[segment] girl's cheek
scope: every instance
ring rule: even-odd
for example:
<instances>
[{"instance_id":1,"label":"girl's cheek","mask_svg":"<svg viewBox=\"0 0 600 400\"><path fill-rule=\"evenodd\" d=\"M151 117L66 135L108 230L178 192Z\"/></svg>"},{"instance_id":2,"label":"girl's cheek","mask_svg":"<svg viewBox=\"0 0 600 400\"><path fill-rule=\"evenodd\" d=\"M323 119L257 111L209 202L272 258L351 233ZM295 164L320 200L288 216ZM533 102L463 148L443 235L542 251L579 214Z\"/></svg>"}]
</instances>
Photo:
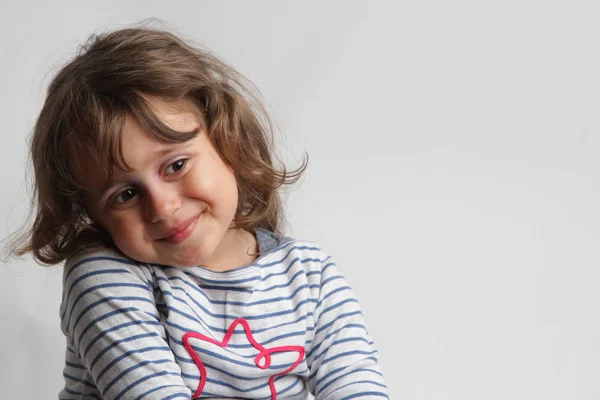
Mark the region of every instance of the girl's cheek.
<instances>
[{"instance_id":1,"label":"girl's cheek","mask_svg":"<svg viewBox=\"0 0 600 400\"><path fill-rule=\"evenodd\" d=\"M207 200L204 198L206 193L211 193L215 189L210 174L200 174L195 171L191 171L185 176L185 180L180 187L180 194L186 197L191 198L201 198L201 200Z\"/></svg>"},{"instance_id":2,"label":"girl's cheek","mask_svg":"<svg viewBox=\"0 0 600 400\"><path fill-rule=\"evenodd\" d=\"M123 226L122 228L114 232L113 240L122 251L129 256L133 258L137 258L144 249L144 242L142 234L138 232L138 233L130 227Z\"/></svg>"},{"instance_id":3,"label":"girl's cheek","mask_svg":"<svg viewBox=\"0 0 600 400\"><path fill-rule=\"evenodd\" d=\"M120 229L123 234L124 237L131 240L132 239L136 237L136 235L138 235L141 233L137 230L139 229L139 224L137 224L133 221L131 221L131 222L123 224L122 224Z\"/></svg>"},{"instance_id":4,"label":"girl's cheek","mask_svg":"<svg viewBox=\"0 0 600 400\"><path fill-rule=\"evenodd\" d=\"M129 218L120 218L115 221L111 225L110 233L114 240L130 240L133 238L135 230L137 225L133 219Z\"/></svg>"}]
</instances>

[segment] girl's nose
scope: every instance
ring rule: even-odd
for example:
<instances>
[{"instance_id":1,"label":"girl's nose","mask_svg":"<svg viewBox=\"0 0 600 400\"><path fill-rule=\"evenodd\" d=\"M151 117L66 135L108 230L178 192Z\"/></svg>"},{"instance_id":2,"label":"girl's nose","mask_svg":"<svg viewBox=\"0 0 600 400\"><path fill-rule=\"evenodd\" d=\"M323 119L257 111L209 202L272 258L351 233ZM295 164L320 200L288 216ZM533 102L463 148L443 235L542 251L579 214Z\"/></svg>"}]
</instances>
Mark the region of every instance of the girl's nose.
<instances>
[{"instance_id":1,"label":"girl's nose","mask_svg":"<svg viewBox=\"0 0 600 400\"><path fill-rule=\"evenodd\" d=\"M147 197L146 212L146 217L148 221L154 223L169 219L181 206L181 199L175 188L171 187L168 185L161 185L161 187L147 190L146 197Z\"/></svg>"}]
</instances>

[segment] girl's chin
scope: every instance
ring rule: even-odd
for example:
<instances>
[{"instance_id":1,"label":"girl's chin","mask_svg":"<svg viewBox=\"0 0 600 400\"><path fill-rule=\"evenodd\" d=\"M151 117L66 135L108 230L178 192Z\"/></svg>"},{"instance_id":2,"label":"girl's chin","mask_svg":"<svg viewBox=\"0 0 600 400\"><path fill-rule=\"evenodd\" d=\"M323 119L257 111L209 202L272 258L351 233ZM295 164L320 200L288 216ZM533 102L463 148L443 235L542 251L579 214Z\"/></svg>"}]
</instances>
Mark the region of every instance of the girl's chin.
<instances>
[{"instance_id":1,"label":"girl's chin","mask_svg":"<svg viewBox=\"0 0 600 400\"><path fill-rule=\"evenodd\" d=\"M133 260L140 263L164 265L169 266L190 267L202 265L201 258L196 254L143 254L127 252L120 249L120 250L124 255Z\"/></svg>"},{"instance_id":2,"label":"girl's chin","mask_svg":"<svg viewBox=\"0 0 600 400\"><path fill-rule=\"evenodd\" d=\"M117 246L122 253L128 257L138 262L150 264L184 267L191 267L203 265L209 257L211 251L204 246L199 245L194 241L189 241L189 243L182 243L178 245L173 245L166 243L156 242L152 243L152 246L146 249L134 249Z\"/></svg>"},{"instance_id":3,"label":"girl's chin","mask_svg":"<svg viewBox=\"0 0 600 400\"><path fill-rule=\"evenodd\" d=\"M160 264L167 265L183 267L192 267L202 265L204 259L198 252L196 248L192 250L183 250L169 254L165 254L163 257L159 257L164 261Z\"/></svg>"}]
</instances>

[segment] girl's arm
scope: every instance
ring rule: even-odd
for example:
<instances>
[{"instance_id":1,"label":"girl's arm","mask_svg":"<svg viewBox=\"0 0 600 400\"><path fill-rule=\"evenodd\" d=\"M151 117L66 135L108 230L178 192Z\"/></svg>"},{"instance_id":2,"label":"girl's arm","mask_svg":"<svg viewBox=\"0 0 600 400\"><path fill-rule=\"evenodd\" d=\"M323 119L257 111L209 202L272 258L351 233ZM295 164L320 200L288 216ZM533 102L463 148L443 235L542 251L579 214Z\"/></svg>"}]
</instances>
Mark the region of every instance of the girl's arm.
<instances>
[{"instance_id":1,"label":"girl's arm","mask_svg":"<svg viewBox=\"0 0 600 400\"><path fill-rule=\"evenodd\" d=\"M151 277L148 269L112 253L84 257L67 263L64 274L63 299L61 307L61 326L67 338L67 357L64 372L65 386L59 398L116 400L123 399L191 399L191 390L184 385L180 369L168 344L167 337L156 308Z\"/></svg>"},{"instance_id":2,"label":"girl's arm","mask_svg":"<svg viewBox=\"0 0 600 400\"><path fill-rule=\"evenodd\" d=\"M320 294L314 315L315 325L315 335L306 357L311 370L309 387L316 400L329 400L359 398L390 398L378 364L378 354L367 332L360 306L350 286L338 271L332 259L328 258L322 265Z\"/></svg>"}]
</instances>

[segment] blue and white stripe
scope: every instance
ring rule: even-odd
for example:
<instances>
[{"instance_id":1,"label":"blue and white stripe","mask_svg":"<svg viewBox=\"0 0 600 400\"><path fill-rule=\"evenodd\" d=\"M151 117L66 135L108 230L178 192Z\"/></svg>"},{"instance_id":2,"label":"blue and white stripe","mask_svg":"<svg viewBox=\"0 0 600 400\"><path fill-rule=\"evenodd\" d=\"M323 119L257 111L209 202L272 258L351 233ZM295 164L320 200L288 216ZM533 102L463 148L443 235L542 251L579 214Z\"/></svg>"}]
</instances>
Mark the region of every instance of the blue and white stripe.
<instances>
[{"instance_id":1,"label":"blue and white stripe","mask_svg":"<svg viewBox=\"0 0 600 400\"><path fill-rule=\"evenodd\" d=\"M259 229L257 233L261 255L252 265L221 273L201 267L180 268L137 263L111 250L73 257L65 265L61 325L68 340L64 372L65 387L59 395L59 399L190 399L200 382L200 371L184 346L182 338L186 332L196 332L220 342L235 319L244 318L250 326L254 339L264 347L302 346L306 356L294 370L274 380L278 399L303 399L311 391L316 399L389 398L378 364L378 355L366 330L360 308L351 289L337 270L335 262L313 243L294 241ZM295 352L273 352L269 369L259 369L254 362L258 352L248 340L242 327L238 325L226 348L194 338L190 343L207 369L206 383L201 397L271 399L268 378L291 367L299 355Z\"/></svg>"}]
</instances>

